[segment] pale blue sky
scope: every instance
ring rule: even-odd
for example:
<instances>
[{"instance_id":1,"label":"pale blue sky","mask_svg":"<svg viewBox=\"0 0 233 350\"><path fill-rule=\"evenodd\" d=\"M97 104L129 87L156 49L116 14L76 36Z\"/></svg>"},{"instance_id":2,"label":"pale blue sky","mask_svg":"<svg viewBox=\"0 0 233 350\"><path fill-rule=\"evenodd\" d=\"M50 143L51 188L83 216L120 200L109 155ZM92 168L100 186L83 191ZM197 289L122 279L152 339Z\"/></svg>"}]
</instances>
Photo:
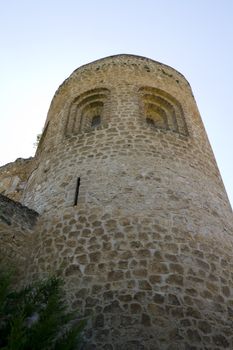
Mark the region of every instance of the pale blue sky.
<instances>
[{"instance_id":1,"label":"pale blue sky","mask_svg":"<svg viewBox=\"0 0 233 350\"><path fill-rule=\"evenodd\" d=\"M0 46L1 50L0 85L0 166L19 157L28 157L34 153L33 145L37 134L41 132L51 100L58 86L79 66L105 56L122 53L129 53L145 56L169 65L178 70L187 78L191 85L224 181L229 196L233 204L233 164L232 160L233 142L232 132L233 126L233 114L231 106L233 101L233 0L227 0L74 0L0 0Z\"/></svg>"}]
</instances>

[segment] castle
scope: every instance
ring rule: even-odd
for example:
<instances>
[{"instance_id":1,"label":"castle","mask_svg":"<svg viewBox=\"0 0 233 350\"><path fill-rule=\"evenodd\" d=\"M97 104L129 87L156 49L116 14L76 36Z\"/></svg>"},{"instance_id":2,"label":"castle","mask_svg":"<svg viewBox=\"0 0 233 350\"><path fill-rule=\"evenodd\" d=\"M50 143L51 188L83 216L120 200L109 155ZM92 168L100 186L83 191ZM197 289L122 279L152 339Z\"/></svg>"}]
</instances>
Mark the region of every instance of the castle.
<instances>
[{"instance_id":1,"label":"castle","mask_svg":"<svg viewBox=\"0 0 233 350\"><path fill-rule=\"evenodd\" d=\"M26 160L19 159L0 168L0 255L2 260L17 265L20 282L26 283L36 278L56 272L65 279L67 299L71 308L79 310L79 317L88 318L83 349L128 350L148 349L159 350L233 349L233 230L232 211L190 87L184 76L172 68L147 58L130 55L118 55L104 58L78 68L58 89L52 101L35 157Z\"/></svg>"}]
</instances>

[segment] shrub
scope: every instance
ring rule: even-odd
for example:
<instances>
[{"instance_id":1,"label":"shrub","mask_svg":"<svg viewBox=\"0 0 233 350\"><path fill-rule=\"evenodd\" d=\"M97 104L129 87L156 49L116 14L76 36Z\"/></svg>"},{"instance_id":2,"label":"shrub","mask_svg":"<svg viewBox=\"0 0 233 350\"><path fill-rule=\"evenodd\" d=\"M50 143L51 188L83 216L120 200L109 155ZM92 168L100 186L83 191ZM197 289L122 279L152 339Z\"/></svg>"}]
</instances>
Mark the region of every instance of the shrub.
<instances>
[{"instance_id":1,"label":"shrub","mask_svg":"<svg viewBox=\"0 0 233 350\"><path fill-rule=\"evenodd\" d=\"M0 349L5 350L70 350L79 348L82 330L84 326L84 322L75 322L75 314L67 311L67 306L65 302L61 279L54 277L33 284L25 287L18 291L11 289L11 273L0 272Z\"/></svg>"}]
</instances>

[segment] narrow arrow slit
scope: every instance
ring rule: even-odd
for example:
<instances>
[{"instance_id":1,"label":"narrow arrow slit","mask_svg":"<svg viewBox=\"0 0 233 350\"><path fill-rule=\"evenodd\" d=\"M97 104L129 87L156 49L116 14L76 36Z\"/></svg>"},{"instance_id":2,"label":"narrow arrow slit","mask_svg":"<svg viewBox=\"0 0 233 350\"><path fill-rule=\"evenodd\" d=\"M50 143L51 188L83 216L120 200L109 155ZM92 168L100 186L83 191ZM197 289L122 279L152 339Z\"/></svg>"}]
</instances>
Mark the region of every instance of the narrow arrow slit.
<instances>
[{"instance_id":1,"label":"narrow arrow slit","mask_svg":"<svg viewBox=\"0 0 233 350\"><path fill-rule=\"evenodd\" d=\"M79 191L80 185L80 177L78 177L77 180L75 193L74 206L76 206L78 202Z\"/></svg>"}]
</instances>

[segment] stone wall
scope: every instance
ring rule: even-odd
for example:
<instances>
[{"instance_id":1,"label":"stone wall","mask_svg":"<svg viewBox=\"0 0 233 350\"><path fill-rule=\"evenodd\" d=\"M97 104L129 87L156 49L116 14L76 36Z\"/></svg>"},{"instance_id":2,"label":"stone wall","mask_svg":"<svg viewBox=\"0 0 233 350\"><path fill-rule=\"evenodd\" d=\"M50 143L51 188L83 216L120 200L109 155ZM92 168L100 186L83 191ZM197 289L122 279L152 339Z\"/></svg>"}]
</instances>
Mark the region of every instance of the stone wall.
<instances>
[{"instance_id":1,"label":"stone wall","mask_svg":"<svg viewBox=\"0 0 233 350\"><path fill-rule=\"evenodd\" d=\"M35 162L34 158L25 159L19 158L14 162L12 162L0 167L0 193L16 201L20 201L22 194L27 182L29 176L30 176L32 171L35 166Z\"/></svg>"},{"instance_id":2,"label":"stone wall","mask_svg":"<svg viewBox=\"0 0 233 350\"><path fill-rule=\"evenodd\" d=\"M38 215L35 211L31 210L24 206L0 194L0 264L17 271L18 281L22 283L27 282L26 271L31 262L31 256L33 240L34 240L33 233L33 228L35 225Z\"/></svg>"},{"instance_id":3,"label":"stone wall","mask_svg":"<svg viewBox=\"0 0 233 350\"><path fill-rule=\"evenodd\" d=\"M99 207L91 208L86 205L80 205L76 208L72 207L52 212L42 216L39 222L38 245L33 253L34 261L30 269L32 276L44 276L54 271L62 275L66 282L67 296L72 308L78 311L79 317L84 317L89 321L86 333L86 344L83 349L180 349L229 349L233 347L232 323L233 319L233 280L232 276L233 260L233 251L232 228L225 224L224 229L217 216L213 218L212 213L206 212L204 217L202 209L173 208L165 213L163 208L146 215L111 215L106 208Z\"/></svg>"},{"instance_id":4,"label":"stone wall","mask_svg":"<svg viewBox=\"0 0 233 350\"><path fill-rule=\"evenodd\" d=\"M106 206L106 200L114 208L124 206L124 210L129 209L137 199L137 195L152 202L151 211L155 204L154 197L160 186L154 184L153 173L161 173L160 178L166 182L175 166L173 180L180 183L174 184L170 181L171 191L178 191L180 196L187 197L203 206L199 197L213 196L214 202L219 201L218 209L231 214L231 210L213 154L210 146L189 84L181 74L169 67L145 58L121 55L114 57L110 57L79 68L61 85L51 104L41 141L37 150L38 168L30 176L27 187L24 192L23 203L41 213L55 208L72 205L77 181L77 177L81 177L80 200L95 205L99 203ZM156 102L156 106L171 119L181 128L177 130L169 124L167 129L154 127L147 123L145 100L149 90ZM88 107L104 100L101 124L95 128L83 129L79 113L87 113L81 106ZM189 193L189 189L182 191L182 178L190 178L191 189L198 190L198 195ZM76 107L76 122L79 121L80 126L73 124L73 133L69 128ZM185 127L180 127L180 119L184 120ZM125 197L133 200L125 205ZM114 199L120 196L120 200L114 204ZM181 112L177 112L177 106L181 106ZM208 206L213 201L207 200ZM166 169L171 172L166 175ZM112 187L106 191L106 186ZM204 190L196 187L203 186ZM132 166L137 168L131 170Z\"/></svg>"},{"instance_id":5,"label":"stone wall","mask_svg":"<svg viewBox=\"0 0 233 350\"><path fill-rule=\"evenodd\" d=\"M27 278L32 279L56 272L65 278L67 296L71 308L78 309L78 315L88 319L83 349L143 349L168 350L233 349L232 325L233 305L232 255L233 237L232 211L189 84L182 75L170 67L142 57L127 55L120 55L103 59L79 68L60 86L51 104L44 130L36 155L34 166L21 198L21 202L41 214L33 231L33 243L28 249L30 262L26 271Z\"/></svg>"}]
</instances>

